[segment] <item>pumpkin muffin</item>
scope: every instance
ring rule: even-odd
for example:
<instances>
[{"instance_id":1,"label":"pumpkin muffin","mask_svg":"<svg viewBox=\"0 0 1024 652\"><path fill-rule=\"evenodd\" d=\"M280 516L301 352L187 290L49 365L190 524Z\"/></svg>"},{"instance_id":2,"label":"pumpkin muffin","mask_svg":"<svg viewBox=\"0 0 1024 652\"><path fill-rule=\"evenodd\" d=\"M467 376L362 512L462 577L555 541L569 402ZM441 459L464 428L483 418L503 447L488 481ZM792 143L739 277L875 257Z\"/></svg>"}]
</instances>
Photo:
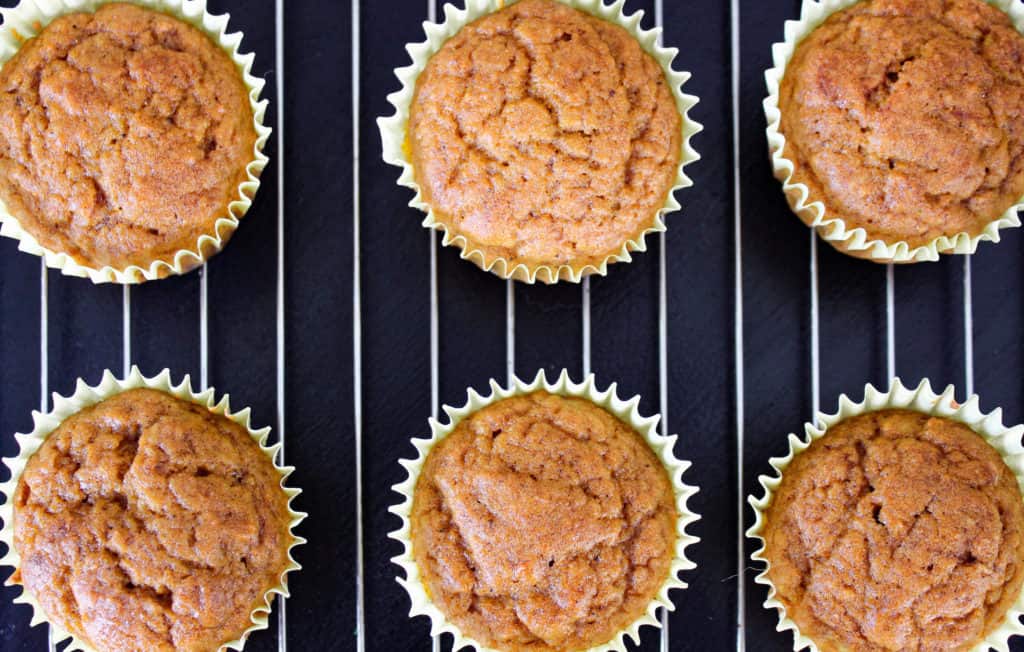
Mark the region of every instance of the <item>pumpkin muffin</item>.
<instances>
[{"instance_id":1,"label":"pumpkin muffin","mask_svg":"<svg viewBox=\"0 0 1024 652\"><path fill-rule=\"evenodd\" d=\"M823 651L970 650L1005 620L1008 610L1020 596L1024 571L1024 505L1016 478L997 451L969 427L955 421L906 410L884 410L849 418L834 426L792 460L765 515L763 556L769 561L768 575L789 618Z\"/></svg>"},{"instance_id":2,"label":"pumpkin muffin","mask_svg":"<svg viewBox=\"0 0 1024 652\"><path fill-rule=\"evenodd\" d=\"M826 215L843 219L848 230L864 228L868 240L894 244L905 241L911 249L963 233L975 237L1024 197L1024 39L1006 14L981 0L864 0L832 15L796 46L779 88L780 131L787 141L782 155L794 164L791 182L805 184L809 190L808 202L822 201Z\"/></svg>"},{"instance_id":3,"label":"pumpkin muffin","mask_svg":"<svg viewBox=\"0 0 1024 652\"><path fill-rule=\"evenodd\" d=\"M569 267L578 272L601 264L654 226L676 180L681 156L682 118L662 67L626 29L552 0L523 0L466 25L431 58L418 78L410 112L407 135L415 179L424 201L452 238L465 237L465 252L481 251L485 268L498 259L530 269Z\"/></svg>"},{"instance_id":4,"label":"pumpkin muffin","mask_svg":"<svg viewBox=\"0 0 1024 652\"><path fill-rule=\"evenodd\" d=\"M46 249L66 254L87 268L147 266L156 260L171 261L178 250L196 251L201 235L215 236L216 220L227 217L229 203L239 198L239 184L248 179L247 166L254 158L256 132L247 88L231 57L197 28L173 17L129 4L107 4L95 12L60 16L19 49L0 71L0 198L22 227Z\"/></svg>"},{"instance_id":5,"label":"pumpkin muffin","mask_svg":"<svg viewBox=\"0 0 1024 652\"><path fill-rule=\"evenodd\" d=\"M12 498L14 547L22 559L11 580L23 585L41 606L48 620L100 651L210 651L241 636L251 626L250 613L264 602L264 592L280 585L280 576L289 566L288 550L292 542L287 494L280 488L281 476L244 427L203 407L151 389L135 389L116 395L67 418L29 459Z\"/></svg>"},{"instance_id":6,"label":"pumpkin muffin","mask_svg":"<svg viewBox=\"0 0 1024 652\"><path fill-rule=\"evenodd\" d=\"M678 514L669 474L647 443L636 431L591 401L538 392L497 401L465 418L429 452L415 485L411 515L412 553L430 599L463 634L489 647L507 651L582 650L610 641L642 615L669 577L675 551Z\"/></svg>"}]
</instances>

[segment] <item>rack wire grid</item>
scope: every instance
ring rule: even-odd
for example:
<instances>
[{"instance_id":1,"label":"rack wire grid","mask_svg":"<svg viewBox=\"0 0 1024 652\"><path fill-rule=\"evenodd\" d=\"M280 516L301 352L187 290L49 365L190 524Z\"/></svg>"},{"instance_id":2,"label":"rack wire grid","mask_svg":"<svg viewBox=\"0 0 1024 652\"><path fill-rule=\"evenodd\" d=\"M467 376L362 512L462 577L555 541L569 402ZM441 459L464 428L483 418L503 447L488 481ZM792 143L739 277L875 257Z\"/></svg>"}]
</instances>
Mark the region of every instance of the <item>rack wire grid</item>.
<instances>
[{"instance_id":1,"label":"rack wire grid","mask_svg":"<svg viewBox=\"0 0 1024 652\"><path fill-rule=\"evenodd\" d=\"M397 499L388 488L403 476L396 459L412 454L407 439L425 433L427 415L439 417L442 400L458 405L467 387L483 388L487 380L568 368L575 376L595 372L602 387L618 380L621 394L641 393L644 413L660 412L662 432L681 434L676 453L694 462L685 479L702 489L692 503L703 518L693 530L703 541L689 549L699 568L684 575L691 588L674 594L676 612L660 614L663 628L644 630L640 650L790 650L788 635L774 633L775 614L762 609L744 533L752 518L745 500L791 433L820 411L832 409L840 392L858 395L867 381L883 386L900 370L908 382L956 383L963 397L974 392L976 308L984 406L1003 405L1007 421L1019 422L1024 388L1019 378L1024 301L1019 284L1024 265L1018 233L971 256L897 269L849 259L819 244L789 212L767 165L760 100L771 47L800 6L796 0L752 3L628 1L629 10L646 10L645 24L663 26L667 43L681 48L676 66L695 73L685 89L701 98L692 115L706 127L694 142L704 159L690 168L697 185L678 194L684 209L668 218L669 232L651 240L651 251L577 286L528 287L489 277L440 246L437 234L423 232L394 171L382 164L374 118L389 111L383 97L398 85L391 71L408 60L400 44L422 40L421 21L438 19L438 0L326 3L275 3L212 0L211 11L233 13L231 28L244 31L243 49L257 53L257 69L267 76L272 118L271 160L255 205L228 249L198 273L133 288L96 287L59 276L5 242L0 247L0 416L5 434L25 427L30 408L47 409L51 388L67 394L78 375L94 383L103 367L191 373L204 388L213 380L285 440L302 495L297 506L311 514L301 533L311 541L296 554L306 568L291 579L292 599L275 602L270 633L254 634L246 649L410 650L451 648L450 640L430 637L426 619L406 620L408 604L389 559L399 550L385 535L398 525L385 509ZM11 589L3 590L3 649L37 650L53 641L28 627L25 610L10 605ZM38 362L38 396L23 384Z\"/></svg>"}]
</instances>

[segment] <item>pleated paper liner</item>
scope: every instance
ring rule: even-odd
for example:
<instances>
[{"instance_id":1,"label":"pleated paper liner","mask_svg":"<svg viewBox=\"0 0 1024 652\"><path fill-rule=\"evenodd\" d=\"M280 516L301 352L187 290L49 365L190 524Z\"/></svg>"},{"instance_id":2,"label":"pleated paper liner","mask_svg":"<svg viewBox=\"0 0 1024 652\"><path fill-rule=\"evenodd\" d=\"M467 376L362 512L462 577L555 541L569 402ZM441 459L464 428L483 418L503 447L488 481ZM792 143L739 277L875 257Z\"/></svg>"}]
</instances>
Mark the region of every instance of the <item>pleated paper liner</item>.
<instances>
[{"instance_id":1,"label":"pleated paper liner","mask_svg":"<svg viewBox=\"0 0 1024 652\"><path fill-rule=\"evenodd\" d=\"M676 190L691 186L692 182L684 172L684 167L700 158L689 142L691 137L703 128L690 118L688 112L698 101L697 97L683 93L682 86L690 77L690 73L673 70L672 65L678 50L659 45L660 29L643 30L640 25L643 11L625 15L625 0L617 0L608 6L601 0L558 0L564 4L626 29L661 66L681 117L682 132L680 161L672 187L667 193L663 206L652 215L650 225L596 265L590 264L576 267L566 264L556 267L545 265L529 266L486 253L471 245L464 236L454 233L441 222L423 198L406 145L407 127L417 79L431 57L465 25L512 4L501 0L467 0L464 10L451 4L444 5L444 20L440 23L424 23L426 42L405 45L412 59L411 65L394 70L403 88L387 97L396 113L378 119L385 162L403 168L397 183L413 190L415 194L409 205L426 213L422 226L443 232L442 245L459 247L461 257L502 278L531 283L538 281L549 284L564 280L576 283L589 274L605 275L610 263L631 261L631 252L646 251L646 235L665 231L664 215L682 208L673 195Z\"/></svg>"},{"instance_id":2,"label":"pleated paper liner","mask_svg":"<svg viewBox=\"0 0 1024 652\"><path fill-rule=\"evenodd\" d=\"M846 254L880 263L910 263L939 260L940 254L973 254L981 241L999 242L999 230L1021 226L1018 213L1024 208L1024 197L974 235L964 232L941 236L923 245L911 247L906 241L889 242L870 237L863 228L849 226L842 217L826 207L822 200L811 197L808 185L793 181L794 163L784 156L786 138L780 131L779 89L787 66L798 44L832 14L855 4L859 0L803 0L799 19L785 21L783 42L772 44L773 67L765 72L768 95L762 103L768 124L766 133L774 176L782 183L783 191L791 209L804 223L815 229L822 239ZM1024 32L1024 4L1019 0L986 0L1008 14L1019 32Z\"/></svg>"},{"instance_id":3,"label":"pleated paper liner","mask_svg":"<svg viewBox=\"0 0 1024 652\"><path fill-rule=\"evenodd\" d=\"M289 466L279 466L274 462L281 445L266 446L270 427L254 430L250 424L250 408L232 412L229 396L225 394L217 401L214 388L198 392L193 391L187 374L180 383L174 384L169 370L165 369L155 377L147 378L134 366L126 379L118 379L108 370L97 385L91 386L78 379L74 393L66 397L53 393L53 408L46 413L32 412L34 428L30 433L14 435L20 448L17 457L2 459L10 470L11 478L0 486L5 501L0 507L0 518L3 522L0 539L9 549L0 564L19 568L20 557L14 545L13 532L13 498L19 480L28 461L49 435L67 418L106 399L134 388L150 388L205 407L212 413L225 417L245 428L278 471L282 491L288 496L291 540L288 555L289 563L280 576L279 583L265 592L263 602L250 613L251 624L239 638L222 643L219 649L242 650L247 637L255 631L267 628L271 604L275 595L288 596L287 574L301 568L291 555L294 547L305 543L305 539L295 535L293 531L307 516L291 508L291 501L302 491L284 485L294 468ZM33 612L31 625L50 624L55 644L70 638L66 652L73 650L93 651L86 642L52 623L36 599L23 587L22 593L14 602L29 605Z\"/></svg>"},{"instance_id":4,"label":"pleated paper liner","mask_svg":"<svg viewBox=\"0 0 1024 652\"><path fill-rule=\"evenodd\" d=\"M1021 443L1024 425L1009 427L1003 425L1001 408L985 413L980 410L978 395L973 395L963 404L956 403L954 387L949 385L941 394L936 394L926 379L915 388L905 387L898 377L887 391L877 389L870 384L866 385L862 402L855 402L845 395L840 396L838 411L834 414L818 413L815 424L805 423L803 439L792 433L788 437L789 450L785 456L769 459L774 475L760 475L758 480L765 493L760 497L748 496L748 502L754 510L755 522L745 534L758 542L760 547L752 555L753 560L764 564L765 568L756 578L756 582L767 587L768 595L763 607L777 610L779 619L776 631L793 633L793 650L809 649L818 652L819 648L812 639L800 632L798 625L787 615L785 606L777 597L777 592L768 575L771 563L765 556L765 541L762 535L766 519L765 514L789 464L814 441L824 436L830 427L855 416L887 409L906 409L963 423L979 435L998 452L1015 475L1020 488L1024 493L1024 447ZM973 649L979 652L990 648L1008 652L1010 637L1024 633L1020 618L1024 613L1024 595L1021 595L1007 613L1004 622Z\"/></svg>"},{"instance_id":5,"label":"pleated paper liner","mask_svg":"<svg viewBox=\"0 0 1024 652\"><path fill-rule=\"evenodd\" d=\"M643 615L609 642L592 648L591 652L625 652L627 638L639 643L639 629L645 625L660 626L657 616L657 608L675 609L668 591L688 586L677 576L683 571L697 567L685 555L685 548L699 540L685 531L687 526L700 518L687 508L687 501L699 490L682 482L682 475L691 463L675 458L673 450L677 435L664 436L656 432L660 417L642 417L638 411L639 395L627 400L619 399L615 383L603 391L598 389L593 373L576 384L570 379L568 371L563 370L554 382L549 382L542 370L529 383L514 376L508 387L503 387L494 380L490 380L490 392L484 396L469 388L466 404L461 407L443 406L449 420L445 424L431 418L429 424L431 432L428 438L411 440L418 453L417 459L399 461L409 474L407 479L392 488L403 497L402 502L388 510L402 519L402 526L388 536L404 544L404 553L392 559L406 574L397 580L408 593L411 601L410 617L425 616L430 618L432 635L448 633L454 636L453 651L470 646L481 652L495 652L462 633L432 602L427 594L412 553L410 513L412 509L414 488L423 464L433 446L450 434L463 419L497 401L542 390L552 394L585 399L606 410L631 427L644 438L664 466L671 479L678 513L676 545L670 572Z\"/></svg>"},{"instance_id":6,"label":"pleated paper liner","mask_svg":"<svg viewBox=\"0 0 1024 652\"><path fill-rule=\"evenodd\" d=\"M229 16L208 14L206 0L130 0L131 4L168 14L194 26L205 34L231 57L247 89L256 135L251 161L246 165L246 179L238 185L236 196L224 208L224 214L216 219L212 231L200 236L192 248L179 250L171 256L152 261L146 266L131 265L123 269L107 266L96 268L65 253L51 250L39 244L35 237L22 228L16 218L0 200L0 235L18 240L20 250L43 258L48 267L61 270L64 275L88 278L96 283L134 284L187 272L201 265L209 258L223 249L248 210L260 184L259 176L269 160L262 152L272 130L263 125L267 102L259 97L265 82L252 74L253 54L241 54L239 50L243 35L239 32L227 33ZM108 2L101 0L21 0L15 7L0 10L3 22L0 32L0 65L9 60L25 41L35 36L56 17L72 13L92 12Z\"/></svg>"}]
</instances>

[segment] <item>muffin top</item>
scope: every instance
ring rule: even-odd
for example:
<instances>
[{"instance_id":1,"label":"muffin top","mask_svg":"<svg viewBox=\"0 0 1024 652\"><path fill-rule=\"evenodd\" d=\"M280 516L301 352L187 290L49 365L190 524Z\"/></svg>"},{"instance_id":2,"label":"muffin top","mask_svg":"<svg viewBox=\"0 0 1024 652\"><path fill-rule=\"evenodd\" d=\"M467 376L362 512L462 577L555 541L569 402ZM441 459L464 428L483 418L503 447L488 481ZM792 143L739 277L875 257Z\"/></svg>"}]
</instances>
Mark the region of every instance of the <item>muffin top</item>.
<instances>
[{"instance_id":1,"label":"muffin top","mask_svg":"<svg viewBox=\"0 0 1024 652\"><path fill-rule=\"evenodd\" d=\"M410 114L408 137L416 179L426 203L454 235L464 236L472 249L482 249L488 262L498 257L530 267L568 265L576 269L598 264L653 225L675 180L681 153L681 117L661 67L624 28L551 0L523 0L465 26L432 57L418 79Z\"/></svg>"},{"instance_id":2,"label":"muffin top","mask_svg":"<svg viewBox=\"0 0 1024 652\"><path fill-rule=\"evenodd\" d=\"M1006 14L980 0L865 0L832 15L797 46L780 86L781 133L787 138L784 154L795 166L793 181L808 185L811 201L823 201L828 213L866 231L869 238L920 246L942 235L977 234L1024 196L1024 40Z\"/></svg>"},{"instance_id":3,"label":"muffin top","mask_svg":"<svg viewBox=\"0 0 1024 652\"><path fill-rule=\"evenodd\" d=\"M1020 595L1024 569L1024 503L1015 476L992 446L964 424L911 411L885 410L850 418L828 429L826 434L793 459L767 512L764 533L770 578L789 616L823 651L968 650L1002 622L1008 609Z\"/></svg>"},{"instance_id":4,"label":"muffin top","mask_svg":"<svg viewBox=\"0 0 1024 652\"><path fill-rule=\"evenodd\" d=\"M103 651L208 651L240 636L250 625L250 611L263 602L264 592L276 586L288 563L290 514L280 475L244 427L201 406L153 390L135 389L117 395L67 418L30 458L13 497L15 547L22 561L12 577L39 601L49 620Z\"/></svg>"},{"instance_id":5,"label":"muffin top","mask_svg":"<svg viewBox=\"0 0 1024 652\"><path fill-rule=\"evenodd\" d=\"M540 392L497 401L464 419L428 455L415 486L411 520L414 557L431 600L463 633L484 644L501 650L582 650L610 640L642 614L670 574L676 539L677 513L673 488L665 468L639 434L605 410L586 400Z\"/></svg>"},{"instance_id":6,"label":"muffin top","mask_svg":"<svg viewBox=\"0 0 1024 652\"><path fill-rule=\"evenodd\" d=\"M102 5L94 14L80 13L57 18L37 36L27 41L0 71L0 197L25 230L49 250L66 253L81 264L92 267L110 266L116 269L170 259L180 249L196 250L199 236L214 233L216 219L227 216L228 204L238 196L238 184L247 179L246 166L253 158L256 135L246 86L230 57L195 27L169 16L128 4Z\"/></svg>"}]
</instances>

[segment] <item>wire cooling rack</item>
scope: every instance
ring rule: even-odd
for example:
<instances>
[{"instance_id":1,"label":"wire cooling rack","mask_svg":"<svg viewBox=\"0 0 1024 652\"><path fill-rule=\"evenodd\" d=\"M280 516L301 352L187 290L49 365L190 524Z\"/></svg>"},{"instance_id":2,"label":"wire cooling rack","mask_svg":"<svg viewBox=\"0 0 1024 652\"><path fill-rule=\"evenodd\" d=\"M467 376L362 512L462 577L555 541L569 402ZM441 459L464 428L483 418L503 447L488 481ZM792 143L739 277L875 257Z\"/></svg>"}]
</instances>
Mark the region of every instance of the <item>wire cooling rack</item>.
<instances>
[{"instance_id":1,"label":"wire cooling rack","mask_svg":"<svg viewBox=\"0 0 1024 652\"><path fill-rule=\"evenodd\" d=\"M695 462L685 478L702 489L692 503L703 519L693 528L702 541L689 549L699 567L683 575L691 588L672 595L678 610L661 616L664 628L644 631L642 650L789 650L789 638L774 632L775 615L760 608L764 588L754 585L745 530L751 518L745 499L786 438L820 409L831 410L840 391L858 395L867 381L883 386L898 371L911 384L923 377L973 393L977 342L978 380L986 407L1004 406L1008 423L1021 420L1024 301L1019 285L1024 266L1019 234L1007 233L1002 244L984 244L977 255L894 270L847 258L822 245L790 214L767 162L761 101L771 43L781 39L783 21L799 12L797 0L758 2L630 0L628 10L646 10L645 26L665 26L665 44L681 48L676 67L694 72L685 89L701 98L692 116L706 127L693 143L704 159L688 168L696 185L678 194L683 210L667 217L668 232L650 240L650 251L576 286L523 287L478 272L420 227L395 170L382 164L374 118L389 111L384 97L398 85L391 71L408 60L400 45L422 39L421 21L437 19L438 0L328 3L274 1L210 0L216 13L229 10L267 79L272 119L271 160L253 208L229 246L200 272L135 288L98 287L54 275L6 242L0 258L0 416L7 441L32 408L47 409L50 390L67 393L77 375L95 383L97 370L141 364L148 375L166 366L254 408L255 423L273 425L296 468L297 507L311 514L299 532L310 541L296 552L305 568L289 580L292 598L275 602L270 632L254 634L245 649L447 650L451 640L431 638L424 618L406 619L408 603L388 559L399 551L386 534L398 525L385 508L396 500L388 488L404 475L396 460L411 453L408 438L424 434L427 416L439 417L441 402L460 404L466 387L565 367L578 376L594 371L603 386L618 380L622 394L641 393L644 413L661 412L663 433L678 433L677 455ZM5 599L2 649L40 650L43 639ZM39 389L21 385L38 372Z\"/></svg>"}]
</instances>

